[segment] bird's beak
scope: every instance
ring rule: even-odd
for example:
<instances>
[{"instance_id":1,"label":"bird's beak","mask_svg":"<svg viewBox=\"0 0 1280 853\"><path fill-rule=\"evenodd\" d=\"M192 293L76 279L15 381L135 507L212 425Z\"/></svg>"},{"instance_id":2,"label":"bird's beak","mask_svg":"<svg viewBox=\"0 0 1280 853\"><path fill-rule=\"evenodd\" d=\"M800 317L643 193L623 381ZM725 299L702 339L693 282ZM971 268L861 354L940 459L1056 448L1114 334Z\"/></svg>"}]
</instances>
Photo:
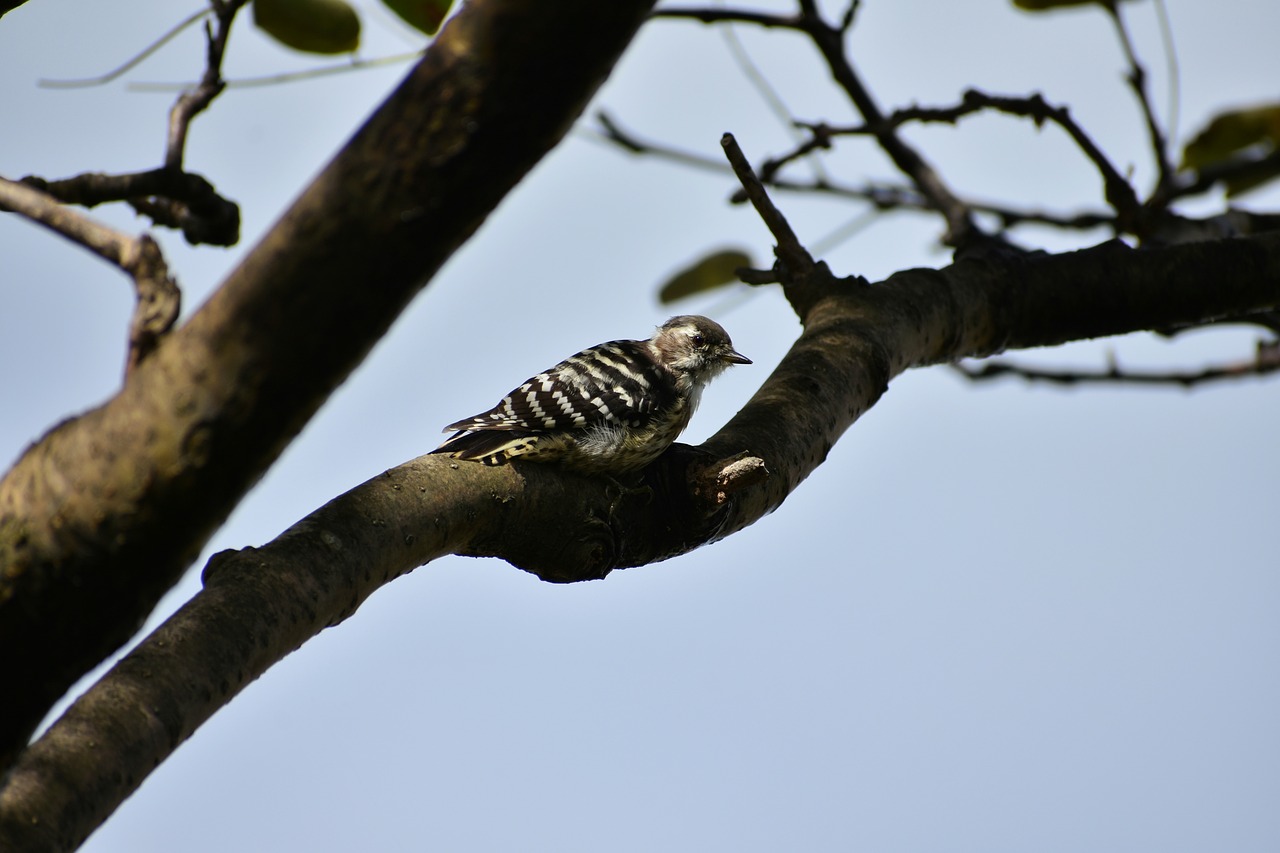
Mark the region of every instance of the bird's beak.
<instances>
[{"instance_id":1,"label":"bird's beak","mask_svg":"<svg viewBox=\"0 0 1280 853\"><path fill-rule=\"evenodd\" d=\"M753 364L752 360L735 351L731 350L730 352L722 356L724 361L734 364Z\"/></svg>"}]
</instances>

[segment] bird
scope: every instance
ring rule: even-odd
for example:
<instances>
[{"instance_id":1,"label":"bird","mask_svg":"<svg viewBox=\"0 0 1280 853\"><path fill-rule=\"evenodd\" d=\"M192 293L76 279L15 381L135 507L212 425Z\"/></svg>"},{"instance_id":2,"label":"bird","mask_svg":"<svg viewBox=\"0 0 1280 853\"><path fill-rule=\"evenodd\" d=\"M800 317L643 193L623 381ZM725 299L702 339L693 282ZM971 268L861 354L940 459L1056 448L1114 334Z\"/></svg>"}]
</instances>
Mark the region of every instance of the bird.
<instances>
[{"instance_id":1,"label":"bird","mask_svg":"<svg viewBox=\"0 0 1280 853\"><path fill-rule=\"evenodd\" d=\"M455 432L431 453L498 466L515 459L558 464L581 473L617 475L637 471L657 459L686 428L707 383L731 365L753 363L735 349L727 332L717 322L699 315L679 315L667 320L646 340L615 340L587 348L523 382L490 410L449 424L443 432Z\"/></svg>"}]
</instances>

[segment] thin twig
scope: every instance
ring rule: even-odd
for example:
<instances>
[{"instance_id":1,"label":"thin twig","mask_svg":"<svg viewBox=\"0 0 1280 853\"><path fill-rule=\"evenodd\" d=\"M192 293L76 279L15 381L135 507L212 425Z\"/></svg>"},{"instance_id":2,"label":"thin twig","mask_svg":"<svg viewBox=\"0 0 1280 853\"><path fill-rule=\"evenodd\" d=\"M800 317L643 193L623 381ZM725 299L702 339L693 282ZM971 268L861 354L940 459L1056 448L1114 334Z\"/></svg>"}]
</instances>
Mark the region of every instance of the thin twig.
<instances>
[{"instance_id":1,"label":"thin twig","mask_svg":"<svg viewBox=\"0 0 1280 853\"><path fill-rule=\"evenodd\" d=\"M171 110L170 114L165 163L166 167L177 170L182 168L186 141L190 123L196 115L205 110L226 85L221 76L221 66L231 26L237 13L248 0L211 0L213 23L206 21L205 28L207 44L205 71L200 82L195 88L180 95Z\"/></svg>"},{"instance_id":2,"label":"thin twig","mask_svg":"<svg viewBox=\"0 0 1280 853\"><path fill-rule=\"evenodd\" d=\"M850 62L844 44L845 32L853 17L848 11L836 27L825 21L813 0L800 0L798 16L779 16L734 9L714 8L663 9L655 17L694 19L706 23L735 22L790 29L806 34L818 49L836 82L861 114L867 126L873 128L877 142L902 173L912 182L934 210L943 216L948 226L943 238L945 244L958 248L987 243L995 238L983 232L974 219L973 210L952 192L936 171L917 150L900 137L893 126L884 124L882 112Z\"/></svg>"},{"instance_id":3,"label":"thin twig","mask_svg":"<svg viewBox=\"0 0 1280 853\"><path fill-rule=\"evenodd\" d=\"M734 26L730 25L719 28L720 32L734 59L745 77L765 102L770 111L781 124L788 135L797 143L802 142L796 121L780 95L773 87L751 58L741 41ZM815 180L826 180L828 176L820 159L812 157L807 159ZM766 180L770 167L766 163L761 170L762 180ZM809 154L815 149L810 148L804 153Z\"/></svg>"},{"instance_id":4,"label":"thin twig","mask_svg":"<svg viewBox=\"0 0 1280 853\"><path fill-rule=\"evenodd\" d=\"M720 140L727 158L753 206L777 242L775 252L779 261L785 264L790 273L800 276L808 275L814 265L813 259L802 245L784 216L772 202L732 134L726 132Z\"/></svg>"},{"instance_id":5,"label":"thin twig","mask_svg":"<svg viewBox=\"0 0 1280 853\"><path fill-rule=\"evenodd\" d=\"M1165 51L1169 88L1168 121L1167 134L1169 139L1176 140L1179 134L1180 86L1180 70L1173 31L1165 0L1155 0L1154 5L1160 28L1162 43Z\"/></svg>"},{"instance_id":6,"label":"thin twig","mask_svg":"<svg viewBox=\"0 0 1280 853\"><path fill-rule=\"evenodd\" d=\"M238 89L274 86L295 82L323 78L329 76L407 62L421 57L423 52L418 50L369 59L356 58L332 65L326 65L303 70L258 76L223 80L225 89ZM159 81L140 81L128 84L129 91L146 92L164 92L181 91L197 84Z\"/></svg>"},{"instance_id":7,"label":"thin twig","mask_svg":"<svg viewBox=\"0 0 1280 853\"><path fill-rule=\"evenodd\" d=\"M804 23L801 17L712 7L702 8L660 8L651 13L650 18L690 19L705 23L735 22L753 24L770 28L802 29Z\"/></svg>"},{"instance_id":8,"label":"thin twig","mask_svg":"<svg viewBox=\"0 0 1280 853\"><path fill-rule=\"evenodd\" d=\"M843 184L827 179L800 181L778 176L781 166L796 158L786 155L764 161L757 174L761 182L769 187L787 192L816 193L864 201L881 211L902 210L933 213L935 209L917 190L911 187L887 184L870 184L859 187ZM728 175L732 170L725 162L685 149L643 138L624 128L611 115L601 112L596 115L601 127L584 138L615 145L635 154L653 156L683 165ZM1004 229L1023 224L1039 224L1073 230L1089 230L1114 224L1114 217L1102 211L1064 214L1032 209L1021 209L986 201L966 200L973 212L997 217ZM745 202L747 197L740 189L732 201ZM800 124L813 131L822 125Z\"/></svg>"},{"instance_id":9,"label":"thin twig","mask_svg":"<svg viewBox=\"0 0 1280 853\"><path fill-rule=\"evenodd\" d=\"M60 89L81 88L103 85L118 78L143 62L184 30L210 13L210 8L202 8L183 19L151 43L140 52L116 68L104 74L89 78L55 80L44 79L37 81L40 87Z\"/></svg>"},{"instance_id":10,"label":"thin twig","mask_svg":"<svg viewBox=\"0 0 1280 853\"><path fill-rule=\"evenodd\" d=\"M812 256L800 242L784 216L773 204L761 182L751 167L732 134L725 133L721 140L725 153L747 196L776 241L774 249L775 262L771 271L738 270L738 275L746 283L763 284L773 280L781 284L785 297L803 323L813 307L829 290L835 280L824 262L815 262ZM846 281L866 284L865 279L850 277Z\"/></svg>"},{"instance_id":11,"label":"thin twig","mask_svg":"<svg viewBox=\"0 0 1280 853\"><path fill-rule=\"evenodd\" d=\"M732 170L722 160L662 143L641 139L629 131L621 127L613 117L604 111L600 111L595 115L600 127L595 136L636 154L655 155L670 161L723 174L728 173Z\"/></svg>"},{"instance_id":12,"label":"thin twig","mask_svg":"<svg viewBox=\"0 0 1280 853\"><path fill-rule=\"evenodd\" d=\"M969 380L980 381L1009 376L1061 385L1092 384L1126 384L1178 386L1188 388L1211 382L1255 376L1263 376L1280 370L1280 341L1260 341L1253 359L1215 366L1209 366L1193 371L1127 371L1114 364L1104 371L1054 370L1028 367L1006 362L990 362L972 368L960 363L952 366Z\"/></svg>"},{"instance_id":13,"label":"thin twig","mask_svg":"<svg viewBox=\"0 0 1280 853\"><path fill-rule=\"evenodd\" d=\"M909 122L954 124L961 118L987 110L992 110L1030 118L1038 125L1050 120L1066 132L1099 172L1103 179L1106 199L1116 212L1122 223L1134 223L1141 213L1141 203L1135 190L1090 137L1071 116L1068 108L1051 105L1038 93L1023 97L997 96L971 89L964 92L959 103L944 107L913 106L899 109L881 119L881 127L867 123L855 126L840 127L821 124L806 125L818 140L826 140L833 136L846 135L882 135L885 127L896 128Z\"/></svg>"}]
</instances>

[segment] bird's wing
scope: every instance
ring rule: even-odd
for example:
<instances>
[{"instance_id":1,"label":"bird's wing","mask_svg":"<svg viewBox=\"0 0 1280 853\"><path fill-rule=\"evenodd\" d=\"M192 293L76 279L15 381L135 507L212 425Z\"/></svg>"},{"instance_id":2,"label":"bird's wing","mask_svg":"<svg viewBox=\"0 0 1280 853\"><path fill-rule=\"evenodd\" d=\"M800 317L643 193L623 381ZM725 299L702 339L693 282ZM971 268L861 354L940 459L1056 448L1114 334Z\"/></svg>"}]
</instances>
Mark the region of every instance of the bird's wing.
<instances>
[{"instance_id":1,"label":"bird's wing","mask_svg":"<svg viewBox=\"0 0 1280 853\"><path fill-rule=\"evenodd\" d=\"M639 341L616 341L586 350L531 378L511 392L489 411L458 421L446 427L444 432L477 430L534 431L584 428L603 423L635 423L659 406L662 387L657 367Z\"/></svg>"}]
</instances>

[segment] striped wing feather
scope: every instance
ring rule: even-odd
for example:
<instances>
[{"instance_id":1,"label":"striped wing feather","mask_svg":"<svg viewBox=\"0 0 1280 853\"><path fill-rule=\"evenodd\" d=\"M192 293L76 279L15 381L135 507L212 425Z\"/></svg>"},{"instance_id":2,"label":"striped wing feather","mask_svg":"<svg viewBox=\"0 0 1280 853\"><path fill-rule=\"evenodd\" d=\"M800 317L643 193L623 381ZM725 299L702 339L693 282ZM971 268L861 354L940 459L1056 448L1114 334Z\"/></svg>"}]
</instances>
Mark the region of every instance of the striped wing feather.
<instances>
[{"instance_id":1,"label":"striped wing feather","mask_svg":"<svg viewBox=\"0 0 1280 853\"><path fill-rule=\"evenodd\" d=\"M619 341L597 346L569 358L549 370L530 379L514 390L489 411L450 424L444 431L500 431L539 432L569 429L584 429L598 424L619 423L634 425L660 405L658 368L640 341ZM442 445L442 451L462 436L454 436ZM509 439L495 437L493 442L500 444Z\"/></svg>"}]
</instances>

